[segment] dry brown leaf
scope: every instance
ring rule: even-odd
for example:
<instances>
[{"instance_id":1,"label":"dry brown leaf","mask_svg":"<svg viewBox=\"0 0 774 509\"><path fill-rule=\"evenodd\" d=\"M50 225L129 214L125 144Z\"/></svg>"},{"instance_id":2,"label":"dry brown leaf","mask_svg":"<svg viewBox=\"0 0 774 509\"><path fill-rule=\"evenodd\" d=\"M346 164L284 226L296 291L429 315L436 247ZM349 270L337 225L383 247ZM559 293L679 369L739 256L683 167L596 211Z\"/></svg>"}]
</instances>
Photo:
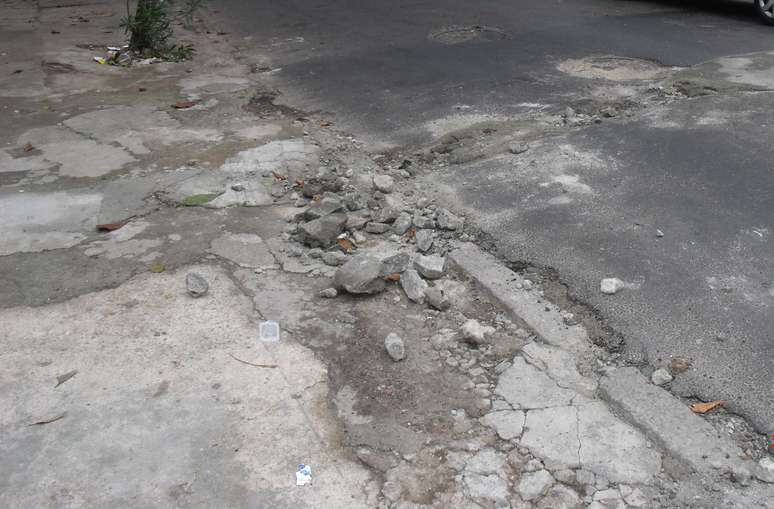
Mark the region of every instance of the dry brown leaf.
<instances>
[{"instance_id":1,"label":"dry brown leaf","mask_svg":"<svg viewBox=\"0 0 774 509\"><path fill-rule=\"evenodd\" d=\"M99 224L96 227L98 231L110 232L121 228L122 227L127 224L127 220L118 222L113 223Z\"/></svg>"},{"instance_id":2,"label":"dry brown leaf","mask_svg":"<svg viewBox=\"0 0 774 509\"><path fill-rule=\"evenodd\" d=\"M196 102L188 100L181 100L172 105L173 108L178 109L187 109L192 107L196 105Z\"/></svg>"},{"instance_id":3,"label":"dry brown leaf","mask_svg":"<svg viewBox=\"0 0 774 509\"><path fill-rule=\"evenodd\" d=\"M355 247L354 243L350 240L345 238L341 238L336 241L337 244L342 251L348 254L354 251Z\"/></svg>"},{"instance_id":4,"label":"dry brown leaf","mask_svg":"<svg viewBox=\"0 0 774 509\"><path fill-rule=\"evenodd\" d=\"M331 122L329 121L321 121L320 124L321 127L327 127L331 126Z\"/></svg>"},{"instance_id":5,"label":"dry brown leaf","mask_svg":"<svg viewBox=\"0 0 774 509\"><path fill-rule=\"evenodd\" d=\"M26 143L23 147L22 149L25 153L34 150L34 146L30 143Z\"/></svg>"},{"instance_id":6,"label":"dry brown leaf","mask_svg":"<svg viewBox=\"0 0 774 509\"><path fill-rule=\"evenodd\" d=\"M672 357L670 364L671 371L674 373L681 373L686 371L690 368L691 364L690 360L684 357Z\"/></svg>"},{"instance_id":7,"label":"dry brown leaf","mask_svg":"<svg viewBox=\"0 0 774 509\"><path fill-rule=\"evenodd\" d=\"M287 180L287 178L286 176L274 171L271 171L272 174L276 180L281 181Z\"/></svg>"},{"instance_id":8,"label":"dry brown leaf","mask_svg":"<svg viewBox=\"0 0 774 509\"><path fill-rule=\"evenodd\" d=\"M412 227L405 233L405 236L410 239L410 238L414 238L416 234L416 229Z\"/></svg>"},{"instance_id":9,"label":"dry brown leaf","mask_svg":"<svg viewBox=\"0 0 774 509\"><path fill-rule=\"evenodd\" d=\"M297 179L295 182L294 186L297 187L303 187L304 183L305 182L301 179Z\"/></svg>"},{"instance_id":10,"label":"dry brown leaf","mask_svg":"<svg viewBox=\"0 0 774 509\"><path fill-rule=\"evenodd\" d=\"M399 281L401 277L400 273L394 273L386 276L385 279L388 281Z\"/></svg>"},{"instance_id":11,"label":"dry brown leaf","mask_svg":"<svg viewBox=\"0 0 774 509\"><path fill-rule=\"evenodd\" d=\"M723 404L724 403L721 399L705 403L694 403L690 405L691 411L695 413L702 414L706 413Z\"/></svg>"},{"instance_id":12,"label":"dry brown leaf","mask_svg":"<svg viewBox=\"0 0 774 509\"><path fill-rule=\"evenodd\" d=\"M30 426L37 425L43 425L55 422L65 417L67 412L63 412L63 413L56 415L52 417L33 422L29 424Z\"/></svg>"}]
</instances>

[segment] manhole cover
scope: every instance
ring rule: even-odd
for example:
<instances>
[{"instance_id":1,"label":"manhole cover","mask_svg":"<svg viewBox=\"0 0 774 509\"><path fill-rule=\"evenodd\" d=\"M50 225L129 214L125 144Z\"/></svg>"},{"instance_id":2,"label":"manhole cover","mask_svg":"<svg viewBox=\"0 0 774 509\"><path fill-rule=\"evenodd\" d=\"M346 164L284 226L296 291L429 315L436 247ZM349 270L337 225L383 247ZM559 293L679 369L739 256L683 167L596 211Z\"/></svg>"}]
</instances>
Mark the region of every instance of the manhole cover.
<instances>
[{"instance_id":1,"label":"manhole cover","mask_svg":"<svg viewBox=\"0 0 774 509\"><path fill-rule=\"evenodd\" d=\"M504 39L506 35L505 31L495 27L479 25L473 25L471 26L454 26L442 28L434 31L429 34L429 39L438 43L450 45L468 42L490 42Z\"/></svg>"},{"instance_id":2,"label":"manhole cover","mask_svg":"<svg viewBox=\"0 0 774 509\"><path fill-rule=\"evenodd\" d=\"M603 79L614 81L644 80L657 78L665 72L665 68L651 61L633 58L610 56L596 56L586 58L565 60L559 64L558 69L573 76L591 79Z\"/></svg>"}]
</instances>

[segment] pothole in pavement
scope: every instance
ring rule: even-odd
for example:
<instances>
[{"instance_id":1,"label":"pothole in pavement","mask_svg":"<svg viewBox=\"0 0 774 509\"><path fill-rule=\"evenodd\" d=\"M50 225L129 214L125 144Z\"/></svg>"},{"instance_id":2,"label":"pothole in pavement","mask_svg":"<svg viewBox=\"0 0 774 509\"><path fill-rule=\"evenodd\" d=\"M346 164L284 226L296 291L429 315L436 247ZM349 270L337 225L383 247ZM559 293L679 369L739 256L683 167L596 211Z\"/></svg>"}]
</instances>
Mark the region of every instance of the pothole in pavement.
<instances>
[{"instance_id":1,"label":"pothole in pavement","mask_svg":"<svg viewBox=\"0 0 774 509\"><path fill-rule=\"evenodd\" d=\"M444 27L433 31L427 36L430 40L441 44L450 45L459 44L469 42L492 42L504 39L508 36L505 31L496 27L480 25L471 25L467 26L454 26Z\"/></svg>"},{"instance_id":2,"label":"pothole in pavement","mask_svg":"<svg viewBox=\"0 0 774 509\"><path fill-rule=\"evenodd\" d=\"M558 66L559 70L572 76L589 79L603 79L611 81L627 81L655 79L662 76L667 72L667 68L651 61L634 58L611 56L594 56L578 59L570 59L562 61Z\"/></svg>"}]
</instances>

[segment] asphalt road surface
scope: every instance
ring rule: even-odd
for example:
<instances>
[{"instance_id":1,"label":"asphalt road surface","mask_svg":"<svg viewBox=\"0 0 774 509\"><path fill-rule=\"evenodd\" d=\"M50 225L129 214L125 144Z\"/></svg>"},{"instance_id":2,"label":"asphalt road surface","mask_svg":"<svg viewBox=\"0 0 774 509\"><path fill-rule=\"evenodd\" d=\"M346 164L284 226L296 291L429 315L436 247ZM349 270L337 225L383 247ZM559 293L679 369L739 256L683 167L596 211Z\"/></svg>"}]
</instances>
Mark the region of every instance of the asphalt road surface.
<instances>
[{"instance_id":1,"label":"asphalt road surface","mask_svg":"<svg viewBox=\"0 0 774 509\"><path fill-rule=\"evenodd\" d=\"M690 357L693 367L672 384L676 393L729 401L727 407L750 418L759 430L774 432L774 277L771 236L774 231L774 174L771 109L774 104L774 71L765 52L774 50L774 28L758 23L751 2L701 1L455 1L258 1L216 0L230 30L244 39L244 47L269 56L286 102L301 109L330 111L337 123L364 139L401 145L427 142L439 133L429 127L462 111L490 118L510 118L540 107L544 111L558 110L593 93L599 83L560 70L560 63L596 55L612 55L643 60L663 69L697 66L705 79L754 84L754 88L714 87L711 94L638 109L636 114L535 139L526 165L505 155L453 167L439 180L496 240L506 256L556 268L573 293L596 308L626 338L629 349L645 348L650 364L661 367L673 356ZM599 279L608 276L617 276L630 285L614 298L599 294ZM754 57L725 61L722 57L756 52ZM482 27L470 33L449 27Z\"/></svg>"}]
</instances>

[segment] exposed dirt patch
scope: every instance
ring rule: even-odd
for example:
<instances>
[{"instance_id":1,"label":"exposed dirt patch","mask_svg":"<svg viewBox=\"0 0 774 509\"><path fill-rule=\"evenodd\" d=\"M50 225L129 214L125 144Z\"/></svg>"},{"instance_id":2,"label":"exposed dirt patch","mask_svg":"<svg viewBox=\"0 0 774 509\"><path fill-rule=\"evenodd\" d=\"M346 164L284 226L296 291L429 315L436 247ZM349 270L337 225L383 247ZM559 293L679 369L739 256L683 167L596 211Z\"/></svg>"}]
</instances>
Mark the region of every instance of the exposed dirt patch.
<instances>
[{"instance_id":1,"label":"exposed dirt patch","mask_svg":"<svg viewBox=\"0 0 774 509\"><path fill-rule=\"evenodd\" d=\"M478 25L473 25L469 26L453 26L445 27L432 31L427 37L432 41L447 45L451 45L472 42L492 42L504 39L508 36L505 31L497 27Z\"/></svg>"},{"instance_id":2,"label":"exposed dirt patch","mask_svg":"<svg viewBox=\"0 0 774 509\"><path fill-rule=\"evenodd\" d=\"M656 79L665 75L668 69L658 64L647 60L612 56L595 56L578 59L569 59L562 62L558 65L558 69L563 72L576 77L590 79L602 79L612 81L631 81Z\"/></svg>"}]
</instances>

